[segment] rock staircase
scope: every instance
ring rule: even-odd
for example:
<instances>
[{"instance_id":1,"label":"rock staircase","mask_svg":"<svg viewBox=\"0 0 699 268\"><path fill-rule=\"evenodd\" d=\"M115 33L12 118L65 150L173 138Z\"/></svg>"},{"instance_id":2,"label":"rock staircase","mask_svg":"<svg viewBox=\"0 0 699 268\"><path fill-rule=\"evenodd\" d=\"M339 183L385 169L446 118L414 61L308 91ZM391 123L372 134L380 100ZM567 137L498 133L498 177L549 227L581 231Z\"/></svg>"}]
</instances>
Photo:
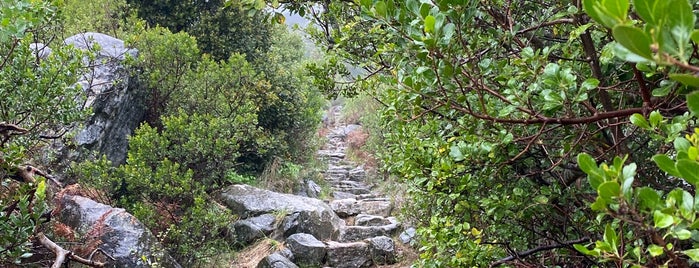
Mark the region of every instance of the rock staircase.
<instances>
[{"instance_id":1,"label":"rock staircase","mask_svg":"<svg viewBox=\"0 0 699 268\"><path fill-rule=\"evenodd\" d=\"M340 118L341 106L335 106L330 111L328 118L325 122L329 130L326 145L316 153L318 158L328 164L327 170L322 171L325 182L332 190L332 198L324 202L316 199L320 187L313 181L304 182L307 189L302 189L299 194L305 197L275 193L242 185L230 186L222 195L225 204L244 219L233 224L234 240L246 245L263 236L275 236L274 232L284 234L275 239L285 239L286 247L267 256L257 264L257 268L268 267L280 268L309 267L336 267L340 268L371 267L393 264L397 261L397 250L393 238L399 231L401 224L391 214L393 207L391 200L376 189L368 180L367 172L360 163L356 163L347 158L347 137L354 131L361 130L361 125L345 124L341 121L332 119ZM283 206L287 214L281 221L268 214Z\"/></svg>"}]
</instances>

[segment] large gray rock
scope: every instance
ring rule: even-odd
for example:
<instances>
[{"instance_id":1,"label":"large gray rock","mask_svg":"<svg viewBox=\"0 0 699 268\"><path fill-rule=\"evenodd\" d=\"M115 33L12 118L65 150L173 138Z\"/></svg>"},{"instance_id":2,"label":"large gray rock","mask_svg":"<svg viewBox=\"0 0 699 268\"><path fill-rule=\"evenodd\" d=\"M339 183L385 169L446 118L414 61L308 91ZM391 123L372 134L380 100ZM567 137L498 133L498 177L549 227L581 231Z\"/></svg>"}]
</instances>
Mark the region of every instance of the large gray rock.
<instances>
[{"instance_id":1,"label":"large gray rock","mask_svg":"<svg viewBox=\"0 0 699 268\"><path fill-rule=\"evenodd\" d=\"M258 263L257 268L298 268L298 266L296 265L287 258L283 256L283 255L277 252L275 252L266 257Z\"/></svg>"},{"instance_id":2,"label":"large gray rock","mask_svg":"<svg viewBox=\"0 0 699 268\"><path fill-rule=\"evenodd\" d=\"M105 253L114 258L114 260L107 259L97 260L107 262L110 266L123 267L151 267L151 263L157 263L165 267L181 267L174 259L170 257L149 230L137 219L123 209L113 207L96 202L88 198L64 194L57 200L58 221L71 228L78 235L77 239L81 241L83 245L93 245L102 249ZM84 249L90 251L95 249Z\"/></svg>"},{"instance_id":3,"label":"large gray rock","mask_svg":"<svg viewBox=\"0 0 699 268\"><path fill-rule=\"evenodd\" d=\"M123 41L104 34L87 32L75 35L66 39L64 43L82 49L97 50L95 59L91 61L86 58L85 63L88 67L78 82L88 96L84 108L91 107L93 114L84 125L84 129L80 130L74 139L77 144L105 155L115 164L122 164L126 160L128 144L128 138L143 120L147 109L146 105L147 91L144 84L140 83L134 73L126 69L123 64L127 54L134 57L138 54L135 49L126 48Z\"/></svg>"},{"instance_id":4,"label":"large gray rock","mask_svg":"<svg viewBox=\"0 0 699 268\"><path fill-rule=\"evenodd\" d=\"M324 261L327 250L326 245L318 240L312 235L304 233L299 233L289 236L286 240L286 245L292 252L296 263L302 267L319 267Z\"/></svg>"},{"instance_id":5,"label":"large gray rock","mask_svg":"<svg viewBox=\"0 0 699 268\"><path fill-rule=\"evenodd\" d=\"M369 267L372 263L369 247L366 242L341 243L330 241L327 248L327 264L332 267L339 268Z\"/></svg>"},{"instance_id":6,"label":"large gray rock","mask_svg":"<svg viewBox=\"0 0 699 268\"><path fill-rule=\"evenodd\" d=\"M105 34L90 32L83 33L80 33L65 39L64 44L73 45L77 48L93 50L98 47L97 56L99 58L107 58L119 60L124 60L127 54L133 57L137 56L137 50L133 49L129 49L125 47L124 41Z\"/></svg>"},{"instance_id":7,"label":"large gray rock","mask_svg":"<svg viewBox=\"0 0 699 268\"><path fill-rule=\"evenodd\" d=\"M344 222L335 214L329 206L320 200L316 199L287 194L283 194L261 189L246 185L232 185L223 190L219 197L226 206L234 213L239 215L243 218L247 218L269 213L285 213L288 215L282 224L286 235L302 232L311 234L319 239L324 240L335 239L339 234L339 228L344 226Z\"/></svg>"},{"instance_id":8,"label":"large gray rock","mask_svg":"<svg viewBox=\"0 0 699 268\"><path fill-rule=\"evenodd\" d=\"M259 216L237 221L229 227L231 236L229 238L234 244L241 245L248 245L256 240L270 235L276 228L276 217L271 214L264 214Z\"/></svg>"},{"instance_id":9,"label":"large gray rock","mask_svg":"<svg viewBox=\"0 0 699 268\"><path fill-rule=\"evenodd\" d=\"M396 262L396 251L394 242L391 238L384 236L380 236L369 239L369 243L370 253L371 257L375 264L379 265L388 264L392 264Z\"/></svg>"}]
</instances>

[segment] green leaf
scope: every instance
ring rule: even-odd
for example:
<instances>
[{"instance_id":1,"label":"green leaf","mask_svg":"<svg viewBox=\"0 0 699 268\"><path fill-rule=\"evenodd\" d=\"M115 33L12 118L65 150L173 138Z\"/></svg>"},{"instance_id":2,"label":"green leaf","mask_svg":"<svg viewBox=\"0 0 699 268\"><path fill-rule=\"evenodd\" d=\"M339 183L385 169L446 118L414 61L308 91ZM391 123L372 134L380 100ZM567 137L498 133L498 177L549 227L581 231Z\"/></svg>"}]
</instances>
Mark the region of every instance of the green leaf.
<instances>
[{"instance_id":1,"label":"green leaf","mask_svg":"<svg viewBox=\"0 0 699 268\"><path fill-rule=\"evenodd\" d=\"M695 187L699 185L699 163L694 160L681 159L676 162L676 167L681 177L691 184L695 186Z\"/></svg>"},{"instance_id":2,"label":"green leaf","mask_svg":"<svg viewBox=\"0 0 699 268\"><path fill-rule=\"evenodd\" d=\"M616 24L622 23L626 20L629 4L628 0L583 0L583 7L586 13L596 21L609 28L613 28Z\"/></svg>"},{"instance_id":3,"label":"green leaf","mask_svg":"<svg viewBox=\"0 0 699 268\"><path fill-rule=\"evenodd\" d=\"M587 249L588 248L580 244L574 244L573 247L579 252L583 254L597 257L601 255L600 254L599 250L594 250L596 249L591 250Z\"/></svg>"},{"instance_id":4,"label":"green leaf","mask_svg":"<svg viewBox=\"0 0 699 268\"><path fill-rule=\"evenodd\" d=\"M647 120L640 114L639 113L635 113L630 117L630 121L632 124L644 129L650 129L650 126Z\"/></svg>"},{"instance_id":5,"label":"green leaf","mask_svg":"<svg viewBox=\"0 0 699 268\"><path fill-rule=\"evenodd\" d=\"M577 158L580 169L588 175L589 180L590 184L593 189L597 189L599 185L603 182L604 175L599 169L595 161L589 154L585 153L580 153Z\"/></svg>"},{"instance_id":6,"label":"green leaf","mask_svg":"<svg viewBox=\"0 0 699 268\"><path fill-rule=\"evenodd\" d=\"M672 176L679 177L680 173L676 170L675 162L666 155L664 154L658 154L654 156L653 155L652 159L660 169Z\"/></svg>"},{"instance_id":7,"label":"green leaf","mask_svg":"<svg viewBox=\"0 0 699 268\"><path fill-rule=\"evenodd\" d=\"M436 20L434 16L430 15L428 15L424 20L424 31L427 33L432 33L434 32L435 22Z\"/></svg>"},{"instance_id":8,"label":"green leaf","mask_svg":"<svg viewBox=\"0 0 699 268\"><path fill-rule=\"evenodd\" d=\"M658 111L654 111L650 113L649 117L650 125L653 127L658 127L660 123L663 119L663 117Z\"/></svg>"},{"instance_id":9,"label":"green leaf","mask_svg":"<svg viewBox=\"0 0 699 268\"><path fill-rule=\"evenodd\" d=\"M608 181L599 185L597 189L598 193L598 195L602 198L607 202L611 202L613 198L620 196L621 191L621 187L618 182L614 181Z\"/></svg>"},{"instance_id":10,"label":"green leaf","mask_svg":"<svg viewBox=\"0 0 699 268\"><path fill-rule=\"evenodd\" d=\"M648 187L644 187L637 190L638 195L638 199L641 206L647 209L654 209L658 208L661 203L660 196L654 189Z\"/></svg>"},{"instance_id":11,"label":"green leaf","mask_svg":"<svg viewBox=\"0 0 699 268\"><path fill-rule=\"evenodd\" d=\"M657 228L666 228L673 224L674 221L672 216L657 210L655 210L653 216L654 222L654 226Z\"/></svg>"},{"instance_id":12,"label":"green leaf","mask_svg":"<svg viewBox=\"0 0 699 268\"><path fill-rule=\"evenodd\" d=\"M611 224L607 224L605 228L604 237L605 242L609 243L610 247L612 248L614 252L617 252L618 238L618 237L615 231L612 227Z\"/></svg>"},{"instance_id":13,"label":"green leaf","mask_svg":"<svg viewBox=\"0 0 699 268\"><path fill-rule=\"evenodd\" d=\"M671 1L665 0L670 8L665 9L668 20L669 25L668 26L675 36L677 31L684 31L687 33L682 33L682 35L687 35L687 40L692 33L696 19L692 11L692 7L688 0L677 0Z\"/></svg>"},{"instance_id":14,"label":"green leaf","mask_svg":"<svg viewBox=\"0 0 699 268\"><path fill-rule=\"evenodd\" d=\"M686 240L690 238L691 238L691 233L689 230L685 229L681 229L679 230L674 232L675 237L676 237L681 240Z\"/></svg>"},{"instance_id":15,"label":"green leaf","mask_svg":"<svg viewBox=\"0 0 699 268\"><path fill-rule=\"evenodd\" d=\"M652 96L658 97L662 97L666 96L671 92L672 88L669 86L664 86L662 87L661 87L653 89L652 94Z\"/></svg>"},{"instance_id":16,"label":"green leaf","mask_svg":"<svg viewBox=\"0 0 699 268\"><path fill-rule=\"evenodd\" d=\"M687 95L687 105L689 109L695 116L699 116L699 91L695 91Z\"/></svg>"},{"instance_id":17,"label":"green leaf","mask_svg":"<svg viewBox=\"0 0 699 268\"><path fill-rule=\"evenodd\" d=\"M691 35L691 39L695 44L699 44L699 30L694 30Z\"/></svg>"},{"instance_id":18,"label":"green leaf","mask_svg":"<svg viewBox=\"0 0 699 268\"><path fill-rule=\"evenodd\" d=\"M699 77L697 77L691 74L690 74L671 73L673 74L669 74L670 79L679 82L684 85L692 87L699 87Z\"/></svg>"},{"instance_id":19,"label":"green leaf","mask_svg":"<svg viewBox=\"0 0 699 268\"><path fill-rule=\"evenodd\" d=\"M374 14L377 16L382 18L386 16L386 5L384 1L379 1L374 4Z\"/></svg>"},{"instance_id":20,"label":"green leaf","mask_svg":"<svg viewBox=\"0 0 699 268\"><path fill-rule=\"evenodd\" d=\"M631 26L623 25L618 25L613 28L612 33L616 41L631 52L646 59L652 60L651 39L646 32L639 28Z\"/></svg>"},{"instance_id":21,"label":"green leaf","mask_svg":"<svg viewBox=\"0 0 699 268\"><path fill-rule=\"evenodd\" d=\"M455 162L459 162L464 160L465 158L460 149L458 146L452 146L450 149L450 151L449 155L453 158Z\"/></svg>"},{"instance_id":22,"label":"green leaf","mask_svg":"<svg viewBox=\"0 0 699 268\"><path fill-rule=\"evenodd\" d=\"M622 193L626 196L630 196L633 182L637 167L635 163L629 163L631 164L627 165L623 168L622 175Z\"/></svg>"},{"instance_id":23,"label":"green leaf","mask_svg":"<svg viewBox=\"0 0 699 268\"><path fill-rule=\"evenodd\" d=\"M675 139L673 143L675 150L677 150L679 152L685 152L692 146L690 142L686 139L682 137L679 137Z\"/></svg>"},{"instance_id":24,"label":"green leaf","mask_svg":"<svg viewBox=\"0 0 699 268\"><path fill-rule=\"evenodd\" d=\"M659 24L661 19L665 16L665 8L667 4L667 0L633 0L633 4L638 15L646 22L650 24Z\"/></svg>"},{"instance_id":25,"label":"green leaf","mask_svg":"<svg viewBox=\"0 0 699 268\"><path fill-rule=\"evenodd\" d=\"M664 252L663 248L657 245L653 244L652 244L648 246L648 251L652 257L656 257L662 255Z\"/></svg>"},{"instance_id":26,"label":"green leaf","mask_svg":"<svg viewBox=\"0 0 699 268\"><path fill-rule=\"evenodd\" d=\"M698 262L699 262L699 249L688 249L690 250L685 250L681 252L686 255L692 259L693 261Z\"/></svg>"}]
</instances>

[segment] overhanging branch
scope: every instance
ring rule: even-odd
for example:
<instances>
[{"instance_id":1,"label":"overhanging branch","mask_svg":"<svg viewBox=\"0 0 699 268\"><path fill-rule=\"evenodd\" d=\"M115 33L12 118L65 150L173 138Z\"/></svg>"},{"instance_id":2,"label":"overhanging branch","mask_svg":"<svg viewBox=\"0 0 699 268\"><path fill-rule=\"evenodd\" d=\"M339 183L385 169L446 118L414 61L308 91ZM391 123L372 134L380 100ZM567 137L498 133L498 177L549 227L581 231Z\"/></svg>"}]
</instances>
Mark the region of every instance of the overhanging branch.
<instances>
[{"instance_id":1,"label":"overhanging branch","mask_svg":"<svg viewBox=\"0 0 699 268\"><path fill-rule=\"evenodd\" d=\"M566 247L576 244L587 242L590 240L588 237L585 237L580 239L574 240L565 241L559 244L548 245L542 246L527 250L515 253L515 254L499 260L495 262L491 263L490 267L496 267L511 261L531 255L538 252L548 250Z\"/></svg>"}]
</instances>

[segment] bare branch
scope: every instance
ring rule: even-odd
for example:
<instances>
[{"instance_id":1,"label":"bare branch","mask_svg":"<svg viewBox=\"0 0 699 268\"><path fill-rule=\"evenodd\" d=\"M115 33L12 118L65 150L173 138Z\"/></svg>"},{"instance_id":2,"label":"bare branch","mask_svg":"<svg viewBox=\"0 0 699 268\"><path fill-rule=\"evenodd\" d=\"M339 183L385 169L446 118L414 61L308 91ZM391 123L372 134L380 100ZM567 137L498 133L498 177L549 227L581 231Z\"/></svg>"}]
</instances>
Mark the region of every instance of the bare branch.
<instances>
[{"instance_id":1,"label":"bare branch","mask_svg":"<svg viewBox=\"0 0 699 268\"><path fill-rule=\"evenodd\" d=\"M528 256L538 252L548 250L566 247L572 246L570 245L586 242L588 242L591 238L585 237L580 239L574 240L565 241L559 244L548 245L542 246L527 250L519 252L507 257L492 263L489 267L496 267L516 259Z\"/></svg>"},{"instance_id":2,"label":"bare branch","mask_svg":"<svg viewBox=\"0 0 699 268\"><path fill-rule=\"evenodd\" d=\"M72 260L82 264L87 265L93 267L103 267L106 265L104 263L85 259L77 255L73 254L73 252L65 249L55 243L46 237L43 232L38 232L37 237L42 245L52 251L56 256L54 263L51 267L54 268L60 268L66 260Z\"/></svg>"}]
</instances>

